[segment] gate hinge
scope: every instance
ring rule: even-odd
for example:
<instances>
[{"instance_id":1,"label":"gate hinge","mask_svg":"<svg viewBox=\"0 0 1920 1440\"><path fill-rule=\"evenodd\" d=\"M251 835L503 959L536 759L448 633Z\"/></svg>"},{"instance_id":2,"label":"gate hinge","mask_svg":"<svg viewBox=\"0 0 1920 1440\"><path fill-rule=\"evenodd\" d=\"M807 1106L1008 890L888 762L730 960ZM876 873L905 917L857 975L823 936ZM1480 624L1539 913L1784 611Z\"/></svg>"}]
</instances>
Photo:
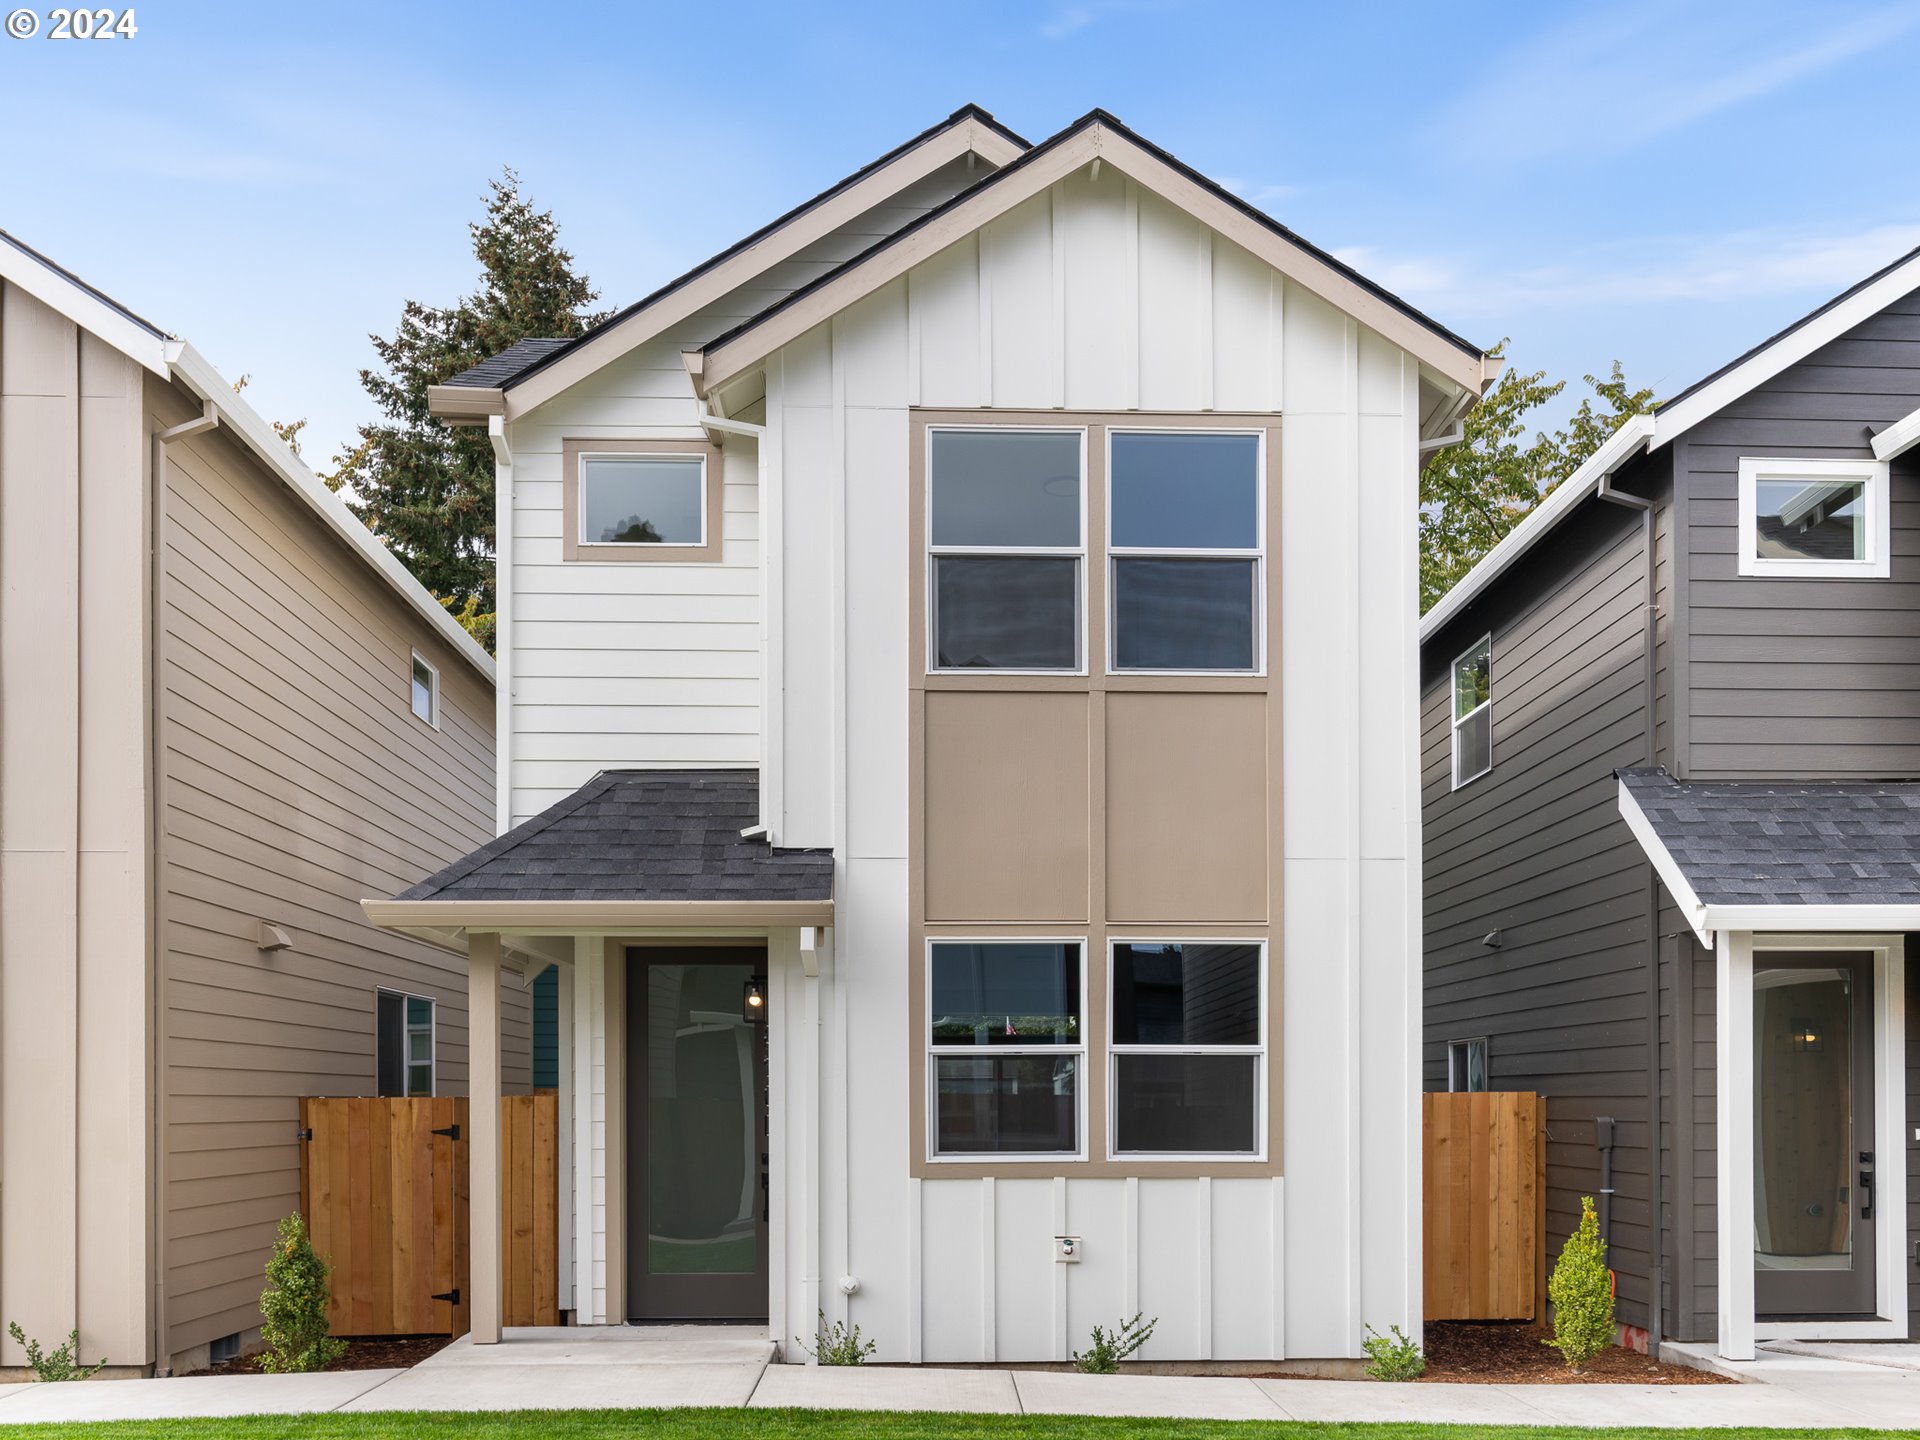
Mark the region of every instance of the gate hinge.
<instances>
[{"instance_id":1,"label":"gate hinge","mask_svg":"<svg viewBox=\"0 0 1920 1440\"><path fill-rule=\"evenodd\" d=\"M304 1127L296 1126L296 1140L300 1142L310 1142L313 1138L313 1132L311 1127Z\"/></svg>"},{"instance_id":2,"label":"gate hinge","mask_svg":"<svg viewBox=\"0 0 1920 1440\"><path fill-rule=\"evenodd\" d=\"M460 1137L460 1126L456 1123L448 1127L433 1129L430 1133L437 1136L443 1136L458 1141Z\"/></svg>"},{"instance_id":3,"label":"gate hinge","mask_svg":"<svg viewBox=\"0 0 1920 1440\"><path fill-rule=\"evenodd\" d=\"M451 1291L432 1295L431 1299L437 1301L448 1301L456 1305L460 1304L460 1290L456 1288Z\"/></svg>"}]
</instances>

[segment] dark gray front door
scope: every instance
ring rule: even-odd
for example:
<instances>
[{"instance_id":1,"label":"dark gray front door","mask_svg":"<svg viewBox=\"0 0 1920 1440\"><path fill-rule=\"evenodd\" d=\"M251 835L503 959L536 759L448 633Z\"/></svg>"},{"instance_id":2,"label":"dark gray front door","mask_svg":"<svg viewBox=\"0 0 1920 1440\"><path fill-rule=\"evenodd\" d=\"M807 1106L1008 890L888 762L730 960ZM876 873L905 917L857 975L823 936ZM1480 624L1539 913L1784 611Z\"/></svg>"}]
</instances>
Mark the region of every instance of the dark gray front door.
<instances>
[{"instance_id":1,"label":"dark gray front door","mask_svg":"<svg viewBox=\"0 0 1920 1440\"><path fill-rule=\"evenodd\" d=\"M759 947L634 948L628 950L628 1307L630 1320L765 1320L768 1314L767 1135L767 1025L746 1020L743 1002L749 980L764 982L766 953Z\"/></svg>"},{"instance_id":2,"label":"dark gray front door","mask_svg":"<svg viewBox=\"0 0 1920 1440\"><path fill-rule=\"evenodd\" d=\"M1754 978L1754 1212L1757 1316L1771 1318L1872 1317L1876 1307L1875 1228L1872 1184L1874 1133L1872 955L1858 952L1756 952Z\"/></svg>"}]
</instances>

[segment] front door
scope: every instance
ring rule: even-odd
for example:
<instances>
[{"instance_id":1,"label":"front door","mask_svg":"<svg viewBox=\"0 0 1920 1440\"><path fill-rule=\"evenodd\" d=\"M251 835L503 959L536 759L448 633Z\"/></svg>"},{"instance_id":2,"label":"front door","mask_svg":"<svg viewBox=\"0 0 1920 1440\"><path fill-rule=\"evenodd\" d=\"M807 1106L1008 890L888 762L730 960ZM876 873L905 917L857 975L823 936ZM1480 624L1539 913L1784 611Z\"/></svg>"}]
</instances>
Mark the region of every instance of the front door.
<instances>
[{"instance_id":1,"label":"front door","mask_svg":"<svg viewBox=\"0 0 1920 1440\"><path fill-rule=\"evenodd\" d=\"M729 1320L764 1322L768 1315L766 955L761 947L634 948L628 951L628 1312L634 1321ZM746 1003L750 985L764 998L757 1007Z\"/></svg>"},{"instance_id":2,"label":"front door","mask_svg":"<svg viewBox=\"0 0 1920 1440\"><path fill-rule=\"evenodd\" d=\"M1873 1204L1873 957L1860 952L1756 952L1754 976L1754 1143L1755 1307L1758 1317L1777 1319L1872 1318L1876 1308L1875 1226Z\"/></svg>"}]
</instances>

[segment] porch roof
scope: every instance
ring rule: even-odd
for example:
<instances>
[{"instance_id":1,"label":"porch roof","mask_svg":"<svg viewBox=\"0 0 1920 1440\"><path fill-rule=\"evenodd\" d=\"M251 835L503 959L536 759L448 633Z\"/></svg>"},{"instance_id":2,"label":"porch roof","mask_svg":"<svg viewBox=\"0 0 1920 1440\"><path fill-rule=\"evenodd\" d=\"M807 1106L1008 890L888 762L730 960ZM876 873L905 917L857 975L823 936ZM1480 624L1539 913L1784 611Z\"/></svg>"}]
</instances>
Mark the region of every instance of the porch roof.
<instances>
[{"instance_id":1,"label":"porch roof","mask_svg":"<svg viewBox=\"0 0 1920 1440\"><path fill-rule=\"evenodd\" d=\"M1909 929L1920 925L1920 783L1861 781L1787 782L1679 782L1659 767L1620 770L1620 811L1705 944L1715 930Z\"/></svg>"}]
</instances>

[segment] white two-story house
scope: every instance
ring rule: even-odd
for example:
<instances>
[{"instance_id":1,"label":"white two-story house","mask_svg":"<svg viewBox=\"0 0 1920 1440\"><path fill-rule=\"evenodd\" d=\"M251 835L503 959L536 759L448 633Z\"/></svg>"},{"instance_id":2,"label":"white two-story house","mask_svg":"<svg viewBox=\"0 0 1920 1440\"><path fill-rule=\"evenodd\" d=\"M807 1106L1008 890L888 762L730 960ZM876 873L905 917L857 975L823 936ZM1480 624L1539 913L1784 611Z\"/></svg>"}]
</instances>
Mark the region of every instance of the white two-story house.
<instances>
[{"instance_id":1,"label":"white two-story house","mask_svg":"<svg viewBox=\"0 0 1920 1440\"><path fill-rule=\"evenodd\" d=\"M472 978L474 1338L498 1340L497 1153L485 1042L503 939L547 952L562 969L563 1305L579 1324L725 1318L766 1325L798 1360L820 1313L857 1322L889 1362L1055 1361L1136 1310L1159 1318L1146 1359L1271 1360L1357 1356L1364 1326L1420 1320L1416 477L1422 454L1447 441L1500 364L1097 110L1037 145L968 107L575 341L527 341L432 392L442 419L489 427L499 460L499 840L368 913L379 923L466 943Z\"/></svg>"}]
</instances>

